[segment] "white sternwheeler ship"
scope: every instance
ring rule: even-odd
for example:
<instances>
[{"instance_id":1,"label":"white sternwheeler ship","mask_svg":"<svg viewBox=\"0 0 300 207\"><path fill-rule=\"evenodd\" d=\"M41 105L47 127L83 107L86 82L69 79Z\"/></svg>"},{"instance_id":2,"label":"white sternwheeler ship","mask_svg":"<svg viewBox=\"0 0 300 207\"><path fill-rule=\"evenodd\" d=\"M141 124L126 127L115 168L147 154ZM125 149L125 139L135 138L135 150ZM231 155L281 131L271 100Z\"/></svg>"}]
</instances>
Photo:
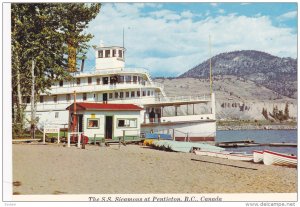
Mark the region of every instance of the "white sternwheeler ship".
<instances>
[{"instance_id":1,"label":"white sternwheeler ship","mask_svg":"<svg viewBox=\"0 0 300 207\"><path fill-rule=\"evenodd\" d=\"M41 94L36 109L36 114L39 119L39 125L42 129L44 125L53 124L59 124L63 128L67 128L71 118L67 109L74 101L74 91L76 91L76 102L82 103L127 104L135 104L142 108L140 120L140 129L142 134L149 133L169 133L175 140L182 141L214 141L216 134L215 98L213 93L202 97L167 97L163 89L163 85L155 82L151 78L147 70L135 68L136 69L125 68L125 48L117 46L105 47L102 43L95 48L96 64L94 72L87 72L83 71L72 74L74 80L70 81L61 81L52 86L48 93ZM82 130L84 122L79 117L78 124L79 122L78 131ZM30 117L30 105L28 104L26 111L26 116ZM105 129L107 124L104 120L104 123L100 123ZM115 124L118 120L110 120ZM200 108L205 108L205 110L197 110ZM111 135L105 139L115 136Z\"/></svg>"}]
</instances>

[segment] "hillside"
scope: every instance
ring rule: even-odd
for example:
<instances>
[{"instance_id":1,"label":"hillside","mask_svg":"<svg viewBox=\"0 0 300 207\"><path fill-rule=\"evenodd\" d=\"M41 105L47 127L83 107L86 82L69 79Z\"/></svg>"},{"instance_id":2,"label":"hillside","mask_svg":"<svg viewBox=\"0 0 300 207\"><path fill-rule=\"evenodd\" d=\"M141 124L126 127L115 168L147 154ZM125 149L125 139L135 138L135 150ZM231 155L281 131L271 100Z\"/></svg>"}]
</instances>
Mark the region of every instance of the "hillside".
<instances>
[{"instance_id":1,"label":"hillside","mask_svg":"<svg viewBox=\"0 0 300 207\"><path fill-rule=\"evenodd\" d=\"M292 117L297 117L297 100L279 94L263 86L261 86L250 80L248 80L234 76L222 75L224 76L214 76L213 89L216 95L216 106L217 118L220 120L224 119L226 120L237 119L252 120L256 119L261 120L265 120L261 113L263 108L265 108L270 112L272 112L274 106L278 106L279 110L283 110L287 102L289 105L290 113ZM209 94L209 79L193 78L161 78L153 80L156 82L162 83L167 96L201 96ZM238 104L247 106L247 110L241 111L239 107L234 107Z\"/></svg>"},{"instance_id":2,"label":"hillside","mask_svg":"<svg viewBox=\"0 0 300 207\"><path fill-rule=\"evenodd\" d=\"M251 50L245 50L243 51L237 51L220 54L212 57L213 76L217 79L222 80L224 76L231 76L242 80L245 84L245 81L251 81L259 87L261 86L271 90L274 94L278 93L277 97L284 96L292 98L297 98L297 60L290 58L281 58L263 52ZM209 75L209 59L179 76L179 78L193 78L208 79ZM257 92L256 92L258 96L261 95ZM272 98L274 97L267 97L267 99ZM243 84L241 84L242 88Z\"/></svg>"}]
</instances>

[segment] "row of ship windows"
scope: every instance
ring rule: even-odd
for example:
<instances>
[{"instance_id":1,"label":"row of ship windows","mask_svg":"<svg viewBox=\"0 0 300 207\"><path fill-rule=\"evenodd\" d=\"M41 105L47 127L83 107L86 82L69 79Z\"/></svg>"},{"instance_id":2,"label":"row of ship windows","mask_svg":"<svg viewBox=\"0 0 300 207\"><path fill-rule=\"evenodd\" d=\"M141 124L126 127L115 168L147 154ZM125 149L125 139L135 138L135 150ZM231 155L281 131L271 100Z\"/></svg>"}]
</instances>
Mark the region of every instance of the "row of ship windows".
<instances>
[{"instance_id":1,"label":"row of ship windows","mask_svg":"<svg viewBox=\"0 0 300 207\"><path fill-rule=\"evenodd\" d=\"M103 99L107 99L107 95L109 100L110 99L116 98L115 99L121 98L119 99L125 98L136 97L147 96L152 96L154 95L154 91L142 91L142 94L141 91L128 91L124 92L106 93L103 94ZM87 100L87 93L82 93L82 100L85 101ZM66 101L68 101L68 103L71 99L71 94L66 94ZM58 96L56 95L53 96L53 100L56 104L58 100ZM39 102L42 103L44 103L44 96L40 96ZM27 98L27 103L30 103L30 97ZM94 93L93 98L96 99L96 94L95 95Z\"/></svg>"},{"instance_id":2,"label":"row of ship windows","mask_svg":"<svg viewBox=\"0 0 300 207\"><path fill-rule=\"evenodd\" d=\"M118 57L123 58L123 52L122 50L118 50L114 49L115 50L99 50L98 53L98 58L103 58Z\"/></svg>"},{"instance_id":3,"label":"row of ship windows","mask_svg":"<svg viewBox=\"0 0 300 207\"><path fill-rule=\"evenodd\" d=\"M108 84L125 83L139 83L145 85L145 81L142 77L138 76L112 76L108 77L102 77L102 84ZM91 85L93 81L93 79L92 77L88 77L88 84ZM96 80L97 85L100 85L101 83L101 79L99 76ZM81 84L81 78L76 78L76 84L79 85ZM59 80L59 85L61 88L64 84L64 81L62 80L60 82Z\"/></svg>"}]
</instances>

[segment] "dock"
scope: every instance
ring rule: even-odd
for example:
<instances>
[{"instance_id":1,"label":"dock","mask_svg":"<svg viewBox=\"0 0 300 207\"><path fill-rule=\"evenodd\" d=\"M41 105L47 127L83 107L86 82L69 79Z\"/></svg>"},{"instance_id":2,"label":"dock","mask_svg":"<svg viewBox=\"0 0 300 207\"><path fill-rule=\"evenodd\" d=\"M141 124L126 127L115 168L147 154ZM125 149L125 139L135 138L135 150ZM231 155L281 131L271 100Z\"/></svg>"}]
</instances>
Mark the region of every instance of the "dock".
<instances>
[{"instance_id":1,"label":"dock","mask_svg":"<svg viewBox=\"0 0 300 207\"><path fill-rule=\"evenodd\" d=\"M217 142L215 145L219 147L225 148L229 148L246 147L250 147L263 146L280 147L297 147L297 143L288 143L284 142L274 143L257 143L253 140L238 140L240 141L235 141L221 142Z\"/></svg>"}]
</instances>

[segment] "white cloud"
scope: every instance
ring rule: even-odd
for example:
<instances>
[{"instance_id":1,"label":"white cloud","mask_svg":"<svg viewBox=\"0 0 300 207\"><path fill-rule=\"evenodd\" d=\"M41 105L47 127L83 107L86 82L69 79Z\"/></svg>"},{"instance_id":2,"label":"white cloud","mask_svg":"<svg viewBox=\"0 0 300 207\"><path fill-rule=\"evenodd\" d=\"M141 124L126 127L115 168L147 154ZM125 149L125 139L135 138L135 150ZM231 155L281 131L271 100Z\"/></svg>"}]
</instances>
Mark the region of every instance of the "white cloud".
<instances>
[{"instance_id":1,"label":"white cloud","mask_svg":"<svg viewBox=\"0 0 300 207\"><path fill-rule=\"evenodd\" d=\"M164 9L158 9L154 12L146 14L140 11L148 6L144 4L139 5L122 3L122 5L114 4L104 4L100 13L92 23L87 31L95 35L90 44L98 44L102 38L105 45L122 45L122 31L124 26L125 30L126 65L131 66L149 68L151 73L158 74L171 74L176 75L185 71L209 58L208 41L209 33L212 38L212 54L215 55L224 52L228 52L236 50L246 50L250 49L263 51L275 55L289 57L297 57L297 35L289 28L282 28L274 26L269 18L265 16L248 17L235 14L228 14L217 17L213 17L209 16L204 19L197 20L192 18L195 14L189 11L184 11L180 13Z\"/></svg>"},{"instance_id":2,"label":"white cloud","mask_svg":"<svg viewBox=\"0 0 300 207\"><path fill-rule=\"evenodd\" d=\"M292 19L297 18L297 11L290 11L292 12L288 12L283 14L278 17L278 20L283 21L284 21Z\"/></svg>"},{"instance_id":3,"label":"white cloud","mask_svg":"<svg viewBox=\"0 0 300 207\"><path fill-rule=\"evenodd\" d=\"M225 12L225 10L224 9L220 9L219 8L218 13L224 14Z\"/></svg>"}]
</instances>

